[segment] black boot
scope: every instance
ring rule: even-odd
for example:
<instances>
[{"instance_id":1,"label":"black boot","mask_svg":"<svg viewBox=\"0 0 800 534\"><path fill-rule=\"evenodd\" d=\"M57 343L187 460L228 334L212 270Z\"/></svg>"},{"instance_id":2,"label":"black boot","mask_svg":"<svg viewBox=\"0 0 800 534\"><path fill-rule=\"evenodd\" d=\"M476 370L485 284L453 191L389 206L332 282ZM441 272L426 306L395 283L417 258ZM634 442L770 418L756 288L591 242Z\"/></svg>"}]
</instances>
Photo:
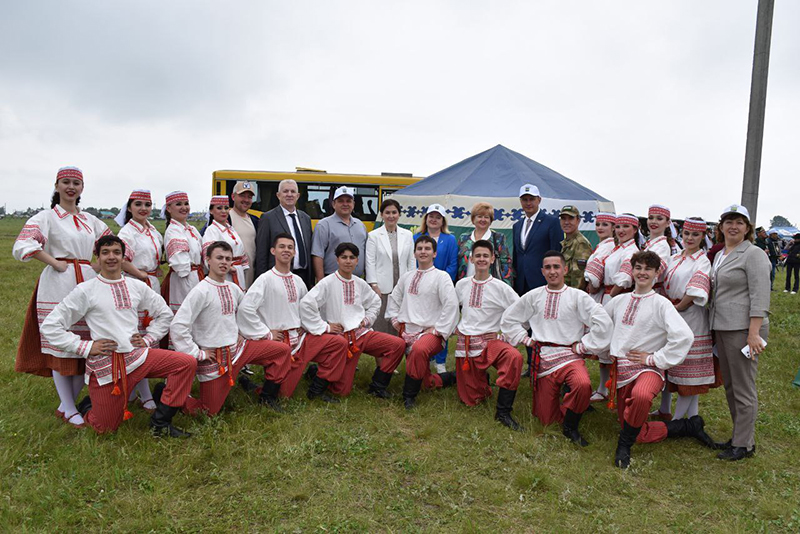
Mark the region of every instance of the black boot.
<instances>
[{"instance_id":1,"label":"black boot","mask_svg":"<svg viewBox=\"0 0 800 534\"><path fill-rule=\"evenodd\" d=\"M317 398L325 402L332 403L339 403L340 400L327 394L328 381L314 374L313 378L307 392L307 398L312 400Z\"/></svg>"},{"instance_id":2,"label":"black boot","mask_svg":"<svg viewBox=\"0 0 800 534\"><path fill-rule=\"evenodd\" d=\"M280 388L280 384L265 380L259 395L259 403L268 406L274 411L282 414L284 411L279 402L278 397L278 393Z\"/></svg>"},{"instance_id":3,"label":"black boot","mask_svg":"<svg viewBox=\"0 0 800 534\"><path fill-rule=\"evenodd\" d=\"M631 448L635 442L642 427L632 427L626 421L620 432L615 457L615 465L620 468L627 469L630 463L630 458Z\"/></svg>"},{"instance_id":4,"label":"black boot","mask_svg":"<svg viewBox=\"0 0 800 534\"><path fill-rule=\"evenodd\" d=\"M403 389L403 396L405 408L408 410L412 409L415 405L415 400L422 387L422 379L414 379L406 374Z\"/></svg>"},{"instance_id":5,"label":"black boot","mask_svg":"<svg viewBox=\"0 0 800 534\"><path fill-rule=\"evenodd\" d=\"M516 390L510 390L503 388L499 388L496 409L495 420L507 427L516 431L523 431L522 427L512 418L511 413L516 393Z\"/></svg>"},{"instance_id":6,"label":"black boot","mask_svg":"<svg viewBox=\"0 0 800 534\"><path fill-rule=\"evenodd\" d=\"M385 399L389 399L392 395L387 390L389 384L392 378L392 373L387 373L382 371L378 368L376 368L373 374L371 383L369 384L368 393L378 398Z\"/></svg>"},{"instance_id":7,"label":"black boot","mask_svg":"<svg viewBox=\"0 0 800 534\"><path fill-rule=\"evenodd\" d=\"M674 419L665 422L668 434L667 435L668 438L677 438L684 437L689 435L688 424L688 419L680 418L682 419Z\"/></svg>"},{"instance_id":8,"label":"black boot","mask_svg":"<svg viewBox=\"0 0 800 534\"><path fill-rule=\"evenodd\" d=\"M254 381L250 380L249 375L241 374L241 372L237 379L239 386L243 388L248 393L254 392L259 388Z\"/></svg>"},{"instance_id":9,"label":"black boot","mask_svg":"<svg viewBox=\"0 0 800 534\"><path fill-rule=\"evenodd\" d=\"M191 434L173 426L171 422L175 414L176 414L180 408L172 407L157 401L157 407L151 417L150 424L150 429L154 436L161 437L165 431L168 437L179 438L189 438Z\"/></svg>"},{"instance_id":10,"label":"black boot","mask_svg":"<svg viewBox=\"0 0 800 534\"><path fill-rule=\"evenodd\" d=\"M704 431L704 421L701 416L697 415L687 419L687 436L693 437L705 446L711 449L716 449L716 444L712 438Z\"/></svg>"},{"instance_id":11,"label":"black boot","mask_svg":"<svg viewBox=\"0 0 800 534\"><path fill-rule=\"evenodd\" d=\"M312 381L316 376L318 372L318 365L316 364L310 364L307 369L304 375L305 379L309 380L307 381Z\"/></svg>"},{"instance_id":12,"label":"black boot","mask_svg":"<svg viewBox=\"0 0 800 534\"><path fill-rule=\"evenodd\" d=\"M579 423L582 417L583 413L576 413L568 409L565 414L562 425L562 434L574 443L584 447L589 445L587 441L581 436L578 429Z\"/></svg>"},{"instance_id":13,"label":"black boot","mask_svg":"<svg viewBox=\"0 0 800 534\"><path fill-rule=\"evenodd\" d=\"M88 412L92 407L91 399L89 394L80 401L76 407L81 416L85 417Z\"/></svg>"},{"instance_id":14,"label":"black boot","mask_svg":"<svg viewBox=\"0 0 800 534\"><path fill-rule=\"evenodd\" d=\"M456 384L456 372L446 372L444 373L439 373L439 375L442 380L442 387L445 388Z\"/></svg>"},{"instance_id":15,"label":"black boot","mask_svg":"<svg viewBox=\"0 0 800 534\"><path fill-rule=\"evenodd\" d=\"M152 395L153 396L153 400L157 406L160 404L160 400L163 392L166 386L166 382L160 382L154 387Z\"/></svg>"}]
</instances>

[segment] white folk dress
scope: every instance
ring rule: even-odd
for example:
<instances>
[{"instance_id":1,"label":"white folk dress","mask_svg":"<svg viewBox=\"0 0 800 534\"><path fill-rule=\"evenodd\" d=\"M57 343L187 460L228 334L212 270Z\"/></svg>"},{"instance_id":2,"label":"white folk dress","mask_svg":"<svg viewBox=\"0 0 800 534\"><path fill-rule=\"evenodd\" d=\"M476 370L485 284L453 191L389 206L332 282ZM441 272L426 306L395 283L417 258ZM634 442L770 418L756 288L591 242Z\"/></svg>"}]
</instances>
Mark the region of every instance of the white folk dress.
<instances>
[{"instance_id":1,"label":"white folk dress","mask_svg":"<svg viewBox=\"0 0 800 534\"><path fill-rule=\"evenodd\" d=\"M686 294L695 298L694 303L684 311L679 312L694 334L694 341L684 362L670 369L667 380L682 394L690 395L707 392L710 386L715 383L715 374L707 307L711 286L710 278L711 264L702 248L692 255L676 254L669 259L664 282L664 291L673 304L677 304Z\"/></svg>"},{"instance_id":2,"label":"white folk dress","mask_svg":"<svg viewBox=\"0 0 800 534\"><path fill-rule=\"evenodd\" d=\"M602 304L604 296L605 265L606 259L614 250L616 245L614 239L610 237L605 239L599 243L588 259L584 275L585 280L594 288L599 290L591 295L596 302Z\"/></svg>"},{"instance_id":3,"label":"white folk dress","mask_svg":"<svg viewBox=\"0 0 800 534\"><path fill-rule=\"evenodd\" d=\"M610 291L614 285L627 289L633 287L632 268L630 262L630 258L638 251L634 238L622 244L617 245L605 259L604 276L603 284L604 288L603 305L611 300Z\"/></svg>"},{"instance_id":4,"label":"white folk dress","mask_svg":"<svg viewBox=\"0 0 800 534\"><path fill-rule=\"evenodd\" d=\"M36 252L43 251L55 258L67 260L67 270L61 273L49 265L44 268L40 276L35 293L35 303L32 299L17 359L16 370L47 376L51 375L49 368L63 373L58 361L53 361L41 356L36 356L33 346L38 338L41 354L61 358L82 358L71 352L62 350L49 343L39 332L40 325L52 311L76 286L79 276L84 282L93 279L96 274L89 263L92 258L96 241L102 236L113 234L107 225L92 215L82 212L74 216L57 205L49 210L43 210L28 220L14 243L12 253L15 259L28 262ZM69 330L85 339L89 339L89 328L80 317ZM80 372L69 372L69 374L83 374L81 359ZM51 363L41 362L43 358Z\"/></svg>"},{"instance_id":5,"label":"white folk dress","mask_svg":"<svg viewBox=\"0 0 800 534\"><path fill-rule=\"evenodd\" d=\"M200 234L192 225L183 224L172 219L165 232L164 239L164 247L170 270L161 293L174 313L177 311L190 290L204 277L201 261L202 241Z\"/></svg>"},{"instance_id":6,"label":"white folk dress","mask_svg":"<svg viewBox=\"0 0 800 534\"><path fill-rule=\"evenodd\" d=\"M247 289L246 271L251 268L243 240L231 225L223 225L212 219L203 236L202 247L202 253L203 265L207 267L207 264L205 252L209 245L217 241L222 241L227 243L232 247L233 253L233 257L232 270L226 275L226 279L235 283L243 290Z\"/></svg>"}]
</instances>

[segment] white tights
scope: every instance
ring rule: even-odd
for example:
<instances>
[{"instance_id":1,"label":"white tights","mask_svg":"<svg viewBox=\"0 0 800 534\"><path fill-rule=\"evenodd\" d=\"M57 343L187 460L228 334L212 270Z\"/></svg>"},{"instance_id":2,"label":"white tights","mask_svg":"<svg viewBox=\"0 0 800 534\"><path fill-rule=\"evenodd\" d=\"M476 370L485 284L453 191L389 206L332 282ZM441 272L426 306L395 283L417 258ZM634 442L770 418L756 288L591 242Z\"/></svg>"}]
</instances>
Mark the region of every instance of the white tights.
<instances>
[{"instance_id":1,"label":"white tights","mask_svg":"<svg viewBox=\"0 0 800 534\"><path fill-rule=\"evenodd\" d=\"M673 417L675 419L679 419L685 417L689 418L694 416L699 415L699 395L683 396L679 395L676 404L675 413Z\"/></svg>"},{"instance_id":2,"label":"white tights","mask_svg":"<svg viewBox=\"0 0 800 534\"><path fill-rule=\"evenodd\" d=\"M129 401L135 400L137 393L141 400L142 404L146 403L153 400L152 394L149 385L149 381L145 378L138 382L135 388L131 392L129 397Z\"/></svg>"},{"instance_id":3,"label":"white tights","mask_svg":"<svg viewBox=\"0 0 800 534\"><path fill-rule=\"evenodd\" d=\"M600 383L596 389L597 392L604 395L608 395L608 389L606 384L610 377L610 366L601 365L599 368Z\"/></svg>"},{"instance_id":4,"label":"white tights","mask_svg":"<svg viewBox=\"0 0 800 534\"><path fill-rule=\"evenodd\" d=\"M83 418L79 415L75 415L78 411L76 407L75 402L84 385L84 375L68 376L62 376L58 371L53 371L53 378L58 395L59 395L60 403L58 410L64 413L66 418L71 418L68 422L77 425L84 423Z\"/></svg>"},{"instance_id":5,"label":"white tights","mask_svg":"<svg viewBox=\"0 0 800 534\"><path fill-rule=\"evenodd\" d=\"M663 391L662 389L661 404L659 410L662 413L671 413L671 406L672 394L667 389L666 382Z\"/></svg>"}]
</instances>

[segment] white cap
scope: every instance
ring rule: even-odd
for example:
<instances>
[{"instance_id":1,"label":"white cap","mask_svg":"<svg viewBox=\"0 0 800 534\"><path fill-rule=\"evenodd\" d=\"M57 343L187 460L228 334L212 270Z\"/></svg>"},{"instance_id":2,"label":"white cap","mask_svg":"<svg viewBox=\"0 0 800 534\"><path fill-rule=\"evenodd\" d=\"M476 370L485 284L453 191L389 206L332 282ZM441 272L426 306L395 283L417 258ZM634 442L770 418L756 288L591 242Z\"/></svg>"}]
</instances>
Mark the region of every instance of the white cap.
<instances>
[{"instance_id":1,"label":"white cap","mask_svg":"<svg viewBox=\"0 0 800 534\"><path fill-rule=\"evenodd\" d=\"M345 186L341 186L335 190L333 198L335 200L341 196L346 195L350 196L354 198L355 196L355 189Z\"/></svg>"},{"instance_id":2,"label":"white cap","mask_svg":"<svg viewBox=\"0 0 800 534\"><path fill-rule=\"evenodd\" d=\"M427 209L426 214L433 212L438 212L441 216L446 218L447 214L446 212L446 208L442 205L437 203L433 203L435 204L431 204Z\"/></svg>"},{"instance_id":3,"label":"white cap","mask_svg":"<svg viewBox=\"0 0 800 534\"><path fill-rule=\"evenodd\" d=\"M541 196L538 187L534 185L530 184L525 184L520 188L519 193L519 197L526 195Z\"/></svg>"},{"instance_id":4,"label":"white cap","mask_svg":"<svg viewBox=\"0 0 800 534\"><path fill-rule=\"evenodd\" d=\"M721 218L728 214L735 213L744 216L750 222L749 212L745 206L738 204L732 204L724 209L720 217Z\"/></svg>"}]
</instances>

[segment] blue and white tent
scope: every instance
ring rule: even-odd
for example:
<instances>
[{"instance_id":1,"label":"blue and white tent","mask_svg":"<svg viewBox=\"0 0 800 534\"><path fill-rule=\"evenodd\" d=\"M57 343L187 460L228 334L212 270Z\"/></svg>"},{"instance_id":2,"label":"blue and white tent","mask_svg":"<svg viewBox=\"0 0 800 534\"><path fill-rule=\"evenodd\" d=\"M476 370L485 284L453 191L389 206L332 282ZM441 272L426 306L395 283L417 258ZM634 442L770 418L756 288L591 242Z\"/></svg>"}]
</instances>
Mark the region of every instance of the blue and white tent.
<instances>
[{"instance_id":1,"label":"blue and white tent","mask_svg":"<svg viewBox=\"0 0 800 534\"><path fill-rule=\"evenodd\" d=\"M429 204L436 202L443 204L447 209L449 226L455 235L472 228L470 209L477 202L482 200L491 203L495 211L495 219L491 228L509 233L513 224L524 216L518 197L520 187L528 182L539 187L542 199L540 209L557 216L563 206L569 204L575 205L582 214L580 230L596 242L594 222L596 213L602 211L614 212L614 203L574 181L539 163L501 145L468 158L403 189L392 195L403 207L400 223L405 226L418 226Z\"/></svg>"}]
</instances>

